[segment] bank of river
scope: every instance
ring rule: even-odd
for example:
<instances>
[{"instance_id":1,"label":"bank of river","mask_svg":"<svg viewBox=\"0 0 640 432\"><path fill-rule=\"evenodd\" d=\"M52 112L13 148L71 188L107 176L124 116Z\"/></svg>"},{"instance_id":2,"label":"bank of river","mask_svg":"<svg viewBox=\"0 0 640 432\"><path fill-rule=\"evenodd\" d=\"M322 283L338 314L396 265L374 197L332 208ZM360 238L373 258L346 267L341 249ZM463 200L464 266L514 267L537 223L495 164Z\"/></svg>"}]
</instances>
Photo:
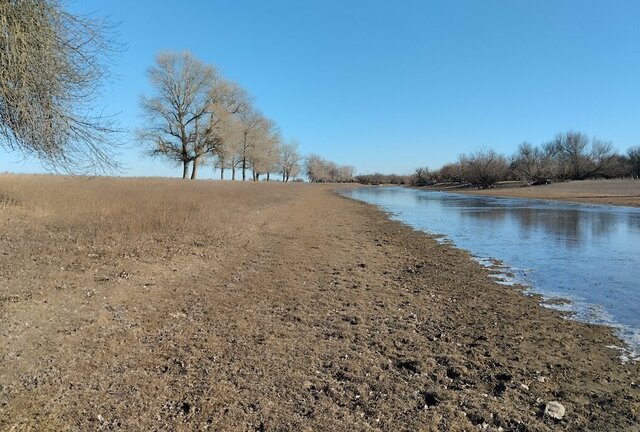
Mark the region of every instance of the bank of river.
<instances>
[{"instance_id":1,"label":"bank of river","mask_svg":"<svg viewBox=\"0 0 640 432\"><path fill-rule=\"evenodd\" d=\"M636 357L640 351L640 283L634 270L640 268L640 209L567 203L549 201L454 194L395 187L391 188L365 188L350 190L348 196L374 204L391 213L393 218L430 233L443 235L457 246L468 250L483 262L492 264L495 259L504 263L514 282L530 286L532 292L543 294L554 307L571 312L575 318L586 322L613 326L629 345L627 356Z\"/></svg>"},{"instance_id":2,"label":"bank of river","mask_svg":"<svg viewBox=\"0 0 640 432\"><path fill-rule=\"evenodd\" d=\"M593 180L569 181L537 186L525 187L511 183L499 184L494 188L486 189L479 189L446 184L424 187L423 190L434 190L475 195L492 196L532 199L541 199L607 205L640 207L640 179L616 179L606 180Z\"/></svg>"}]
</instances>

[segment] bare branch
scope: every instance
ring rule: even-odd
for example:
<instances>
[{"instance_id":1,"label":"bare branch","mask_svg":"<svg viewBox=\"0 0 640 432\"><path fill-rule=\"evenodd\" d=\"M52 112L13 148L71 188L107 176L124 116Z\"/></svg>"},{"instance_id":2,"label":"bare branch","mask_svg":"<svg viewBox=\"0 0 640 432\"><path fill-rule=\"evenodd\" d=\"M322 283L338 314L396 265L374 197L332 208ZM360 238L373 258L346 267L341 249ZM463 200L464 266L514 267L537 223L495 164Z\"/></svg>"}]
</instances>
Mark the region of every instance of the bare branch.
<instances>
[{"instance_id":1,"label":"bare branch","mask_svg":"<svg viewBox=\"0 0 640 432\"><path fill-rule=\"evenodd\" d=\"M117 167L115 156L117 133L121 131L112 117L105 116L95 107L96 99L100 96L103 83L108 76L107 57L118 49L109 32L110 27L104 19L87 16L75 16L65 11L57 0L16 0L0 2L0 106L0 145L6 149L19 151L25 155L34 155L52 169L78 173L87 173L111 171Z\"/></svg>"}]
</instances>

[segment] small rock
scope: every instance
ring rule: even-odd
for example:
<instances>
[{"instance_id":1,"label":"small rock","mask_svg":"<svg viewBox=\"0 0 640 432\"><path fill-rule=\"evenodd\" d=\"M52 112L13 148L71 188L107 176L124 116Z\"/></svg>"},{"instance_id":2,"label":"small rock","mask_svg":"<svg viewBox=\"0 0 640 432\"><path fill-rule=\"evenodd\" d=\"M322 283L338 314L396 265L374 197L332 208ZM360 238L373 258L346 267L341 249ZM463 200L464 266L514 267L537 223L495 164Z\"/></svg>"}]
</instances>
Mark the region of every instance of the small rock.
<instances>
[{"instance_id":1,"label":"small rock","mask_svg":"<svg viewBox=\"0 0 640 432\"><path fill-rule=\"evenodd\" d=\"M556 401L552 401L547 403L545 408L544 415L557 420L561 420L564 416L566 412L565 406Z\"/></svg>"},{"instance_id":2,"label":"small rock","mask_svg":"<svg viewBox=\"0 0 640 432\"><path fill-rule=\"evenodd\" d=\"M546 379L544 376L539 376L538 378L537 376L537 381L543 383L547 380Z\"/></svg>"},{"instance_id":3,"label":"small rock","mask_svg":"<svg viewBox=\"0 0 640 432\"><path fill-rule=\"evenodd\" d=\"M529 389L529 387L525 384L521 384L520 386L520 390L521 389L525 391L528 391Z\"/></svg>"},{"instance_id":4,"label":"small rock","mask_svg":"<svg viewBox=\"0 0 640 432\"><path fill-rule=\"evenodd\" d=\"M97 417L98 421L103 422L104 420L104 418L99 414Z\"/></svg>"}]
</instances>

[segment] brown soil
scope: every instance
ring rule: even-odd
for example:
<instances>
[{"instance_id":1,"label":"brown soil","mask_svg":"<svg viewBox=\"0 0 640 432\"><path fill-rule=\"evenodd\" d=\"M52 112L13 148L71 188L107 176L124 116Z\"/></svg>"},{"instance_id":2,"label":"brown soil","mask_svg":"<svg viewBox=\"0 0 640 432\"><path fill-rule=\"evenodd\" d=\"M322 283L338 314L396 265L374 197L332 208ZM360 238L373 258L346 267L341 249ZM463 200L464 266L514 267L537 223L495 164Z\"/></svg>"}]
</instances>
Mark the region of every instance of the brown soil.
<instances>
[{"instance_id":1,"label":"brown soil","mask_svg":"<svg viewBox=\"0 0 640 432\"><path fill-rule=\"evenodd\" d=\"M609 205L640 207L640 180L583 180L528 187L522 187L518 182L511 182L504 184L500 184L495 188L481 190L474 188L463 188L455 186L444 186L426 187L434 189L460 193L522 198L535 198Z\"/></svg>"},{"instance_id":2,"label":"brown soil","mask_svg":"<svg viewBox=\"0 0 640 432\"><path fill-rule=\"evenodd\" d=\"M539 299L497 284L466 253L393 221L373 207L337 196L331 186L142 180L94 180L0 176L0 430L235 430L246 431L489 430L544 431L550 430L637 431L640 423L640 364L621 364L609 345L620 345L607 328L568 321L557 312L538 306ZM562 421L543 416L545 403L558 400L568 410Z\"/></svg>"}]
</instances>

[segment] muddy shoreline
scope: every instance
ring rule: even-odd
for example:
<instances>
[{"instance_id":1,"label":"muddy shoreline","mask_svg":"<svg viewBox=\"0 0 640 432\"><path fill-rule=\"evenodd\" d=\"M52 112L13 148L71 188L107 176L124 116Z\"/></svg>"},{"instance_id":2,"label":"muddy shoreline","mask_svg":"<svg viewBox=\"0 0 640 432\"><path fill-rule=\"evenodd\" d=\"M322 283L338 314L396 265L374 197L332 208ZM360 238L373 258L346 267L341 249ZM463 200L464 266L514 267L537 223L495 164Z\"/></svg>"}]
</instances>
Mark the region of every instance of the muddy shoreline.
<instances>
[{"instance_id":1,"label":"muddy shoreline","mask_svg":"<svg viewBox=\"0 0 640 432\"><path fill-rule=\"evenodd\" d=\"M200 183L195 192L192 185L168 181L102 180L92 184L89 210L76 199L65 201L65 194L76 197L86 187L36 179L24 192L0 177L0 192L14 204L3 208L0 243L1 289L0 430L71 430L489 430L543 431L554 430L636 430L640 420L639 364L618 362L618 352L605 346L621 344L608 328L566 320L561 313L538 306L539 299L493 282L488 271L464 252L393 220L374 207L336 195L333 186ZM110 193L140 194L133 211L111 208ZM200 219L212 215L206 224L161 219L160 207L175 217L187 209ZM125 222L146 211L154 215L126 236L119 235ZM546 404L558 400L567 410L561 421L543 414ZM180 200L166 199L173 190L198 198L190 209ZM53 193L57 199L42 204ZM216 228L203 234L206 225Z\"/></svg>"}]
</instances>

